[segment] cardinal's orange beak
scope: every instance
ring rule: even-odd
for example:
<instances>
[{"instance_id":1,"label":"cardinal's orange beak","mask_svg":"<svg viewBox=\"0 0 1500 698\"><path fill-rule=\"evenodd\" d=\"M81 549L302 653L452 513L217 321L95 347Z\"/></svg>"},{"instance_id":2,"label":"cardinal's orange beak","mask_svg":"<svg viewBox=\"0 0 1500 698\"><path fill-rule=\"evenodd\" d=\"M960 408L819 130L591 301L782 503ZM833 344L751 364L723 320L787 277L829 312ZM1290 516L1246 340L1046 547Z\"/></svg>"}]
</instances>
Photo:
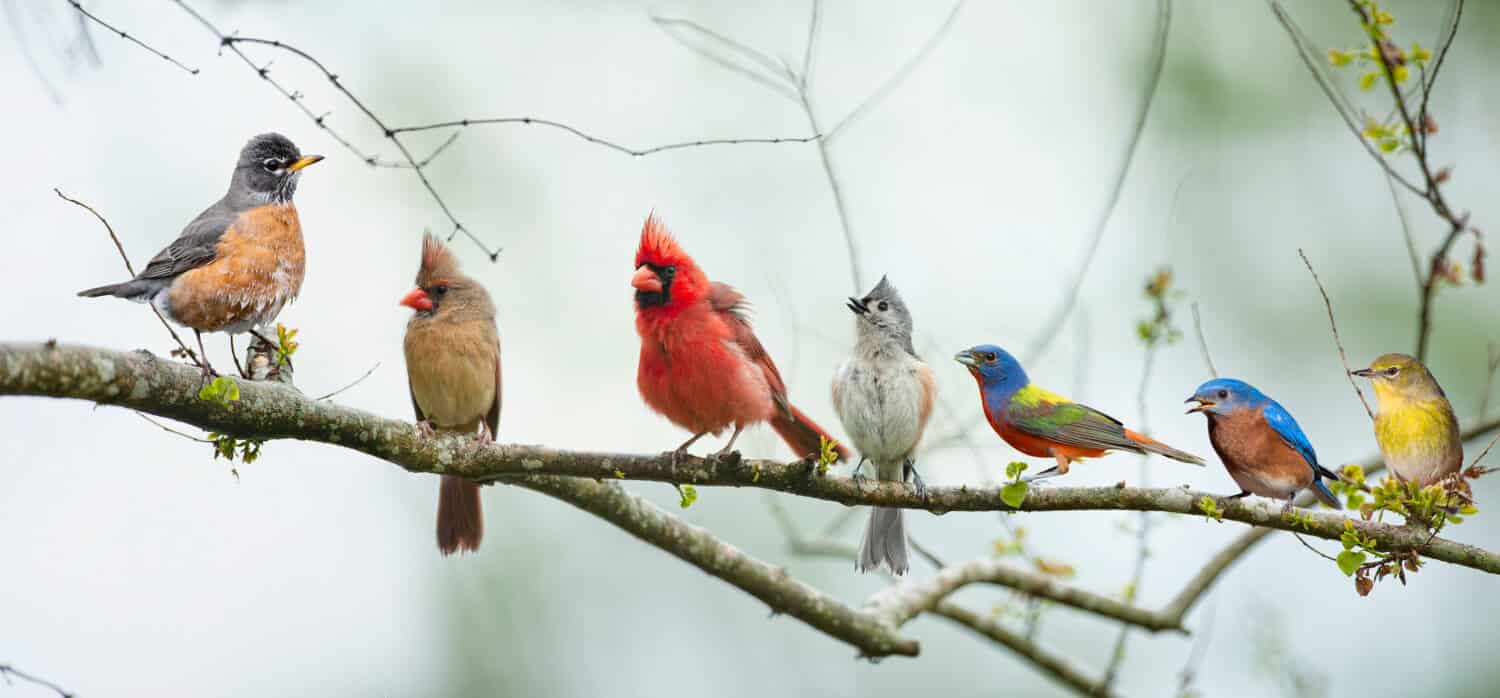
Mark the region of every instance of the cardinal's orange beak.
<instances>
[{"instance_id":1,"label":"cardinal's orange beak","mask_svg":"<svg viewBox=\"0 0 1500 698\"><path fill-rule=\"evenodd\" d=\"M662 283L655 271L648 266L644 264L637 268L631 280L631 285L636 289L644 292L657 293L662 291Z\"/></svg>"},{"instance_id":2,"label":"cardinal's orange beak","mask_svg":"<svg viewBox=\"0 0 1500 698\"><path fill-rule=\"evenodd\" d=\"M424 290L420 288L415 288L407 294L400 300L400 304L418 311L428 311L432 310L434 306L432 300Z\"/></svg>"}]
</instances>

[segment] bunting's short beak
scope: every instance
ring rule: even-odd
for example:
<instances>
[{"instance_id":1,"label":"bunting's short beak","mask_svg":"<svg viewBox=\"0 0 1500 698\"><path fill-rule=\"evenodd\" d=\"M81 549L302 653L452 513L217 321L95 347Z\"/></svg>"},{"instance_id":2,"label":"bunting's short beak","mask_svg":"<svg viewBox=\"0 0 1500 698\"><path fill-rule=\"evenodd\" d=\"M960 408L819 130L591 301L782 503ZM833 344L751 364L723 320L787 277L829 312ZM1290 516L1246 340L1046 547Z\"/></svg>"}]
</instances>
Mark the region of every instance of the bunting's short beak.
<instances>
[{"instance_id":1,"label":"bunting's short beak","mask_svg":"<svg viewBox=\"0 0 1500 698\"><path fill-rule=\"evenodd\" d=\"M1376 374L1376 372L1368 368L1367 368L1350 371L1351 375L1367 378L1373 378Z\"/></svg>"},{"instance_id":2,"label":"bunting's short beak","mask_svg":"<svg viewBox=\"0 0 1500 698\"><path fill-rule=\"evenodd\" d=\"M971 352L966 350L955 354L954 359L958 362L972 368L976 367L979 362L972 354Z\"/></svg>"},{"instance_id":3,"label":"bunting's short beak","mask_svg":"<svg viewBox=\"0 0 1500 698\"><path fill-rule=\"evenodd\" d=\"M296 172L306 167L321 161L324 159L324 156L318 155L308 155L292 163L286 167L287 171L292 172Z\"/></svg>"},{"instance_id":4,"label":"bunting's short beak","mask_svg":"<svg viewBox=\"0 0 1500 698\"><path fill-rule=\"evenodd\" d=\"M868 308L858 299L852 297L848 298L847 307L854 313L858 315L862 315L868 312Z\"/></svg>"},{"instance_id":5,"label":"bunting's short beak","mask_svg":"<svg viewBox=\"0 0 1500 698\"><path fill-rule=\"evenodd\" d=\"M1187 399L1184 403L1199 403L1186 410L1185 414L1202 413L1208 408L1213 406L1217 403L1194 396Z\"/></svg>"},{"instance_id":6,"label":"bunting's short beak","mask_svg":"<svg viewBox=\"0 0 1500 698\"><path fill-rule=\"evenodd\" d=\"M637 268L631 280L631 285L639 291L651 293L658 293L662 291L662 284L660 279L656 272L648 266L644 264Z\"/></svg>"}]
</instances>

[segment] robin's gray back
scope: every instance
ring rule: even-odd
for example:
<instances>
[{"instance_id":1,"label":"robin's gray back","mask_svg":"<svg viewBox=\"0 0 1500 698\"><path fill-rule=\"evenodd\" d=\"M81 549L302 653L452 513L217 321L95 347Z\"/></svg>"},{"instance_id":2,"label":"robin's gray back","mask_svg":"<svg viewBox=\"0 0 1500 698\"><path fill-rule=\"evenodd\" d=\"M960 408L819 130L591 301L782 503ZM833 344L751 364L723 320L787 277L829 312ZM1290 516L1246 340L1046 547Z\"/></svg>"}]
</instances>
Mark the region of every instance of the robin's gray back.
<instances>
[{"instance_id":1,"label":"robin's gray back","mask_svg":"<svg viewBox=\"0 0 1500 698\"><path fill-rule=\"evenodd\" d=\"M228 202L231 196L227 195L201 213L183 229L178 238L152 258L136 279L170 279L190 270L204 265L214 260L218 242L244 208L237 209Z\"/></svg>"}]
</instances>

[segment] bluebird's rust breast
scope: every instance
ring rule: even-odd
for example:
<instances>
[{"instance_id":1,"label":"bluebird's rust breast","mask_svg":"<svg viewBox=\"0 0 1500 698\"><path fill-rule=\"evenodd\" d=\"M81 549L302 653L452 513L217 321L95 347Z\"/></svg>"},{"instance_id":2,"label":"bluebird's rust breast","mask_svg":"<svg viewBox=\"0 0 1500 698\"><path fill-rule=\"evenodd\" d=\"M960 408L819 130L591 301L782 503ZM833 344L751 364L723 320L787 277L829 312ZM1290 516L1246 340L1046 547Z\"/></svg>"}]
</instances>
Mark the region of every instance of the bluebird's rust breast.
<instances>
[{"instance_id":1,"label":"bluebird's rust breast","mask_svg":"<svg viewBox=\"0 0 1500 698\"><path fill-rule=\"evenodd\" d=\"M1210 415L1209 434L1211 443L1233 479L1243 490L1262 496L1285 500L1300 490L1309 486L1313 478L1313 470L1301 454L1285 442L1265 420L1260 409L1238 411L1228 416Z\"/></svg>"},{"instance_id":2,"label":"bluebird's rust breast","mask_svg":"<svg viewBox=\"0 0 1500 698\"><path fill-rule=\"evenodd\" d=\"M295 207L288 203L261 206L244 211L228 228L216 244L214 261L184 273L176 278L168 294L167 311L177 322L197 330L239 333L273 322L283 307L299 295L305 271L305 254L299 219Z\"/></svg>"}]
</instances>

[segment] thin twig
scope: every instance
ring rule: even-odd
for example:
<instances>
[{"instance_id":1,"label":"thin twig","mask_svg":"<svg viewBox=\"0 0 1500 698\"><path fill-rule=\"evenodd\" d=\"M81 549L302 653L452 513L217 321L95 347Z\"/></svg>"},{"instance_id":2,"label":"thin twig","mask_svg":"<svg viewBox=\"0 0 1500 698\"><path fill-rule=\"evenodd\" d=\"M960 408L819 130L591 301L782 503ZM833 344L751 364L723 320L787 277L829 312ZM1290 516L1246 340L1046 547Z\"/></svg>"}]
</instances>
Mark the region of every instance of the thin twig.
<instances>
[{"instance_id":1,"label":"thin twig","mask_svg":"<svg viewBox=\"0 0 1500 698\"><path fill-rule=\"evenodd\" d=\"M109 222L95 209L86 203L69 197L61 192L58 188L54 188L54 193L63 200L86 210L103 224L115 246L129 274L134 278L136 274L119 238ZM190 348L186 344L166 320L154 303L148 303L147 305L178 346L178 350L200 368L207 368L206 357L200 358L195 351Z\"/></svg>"},{"instance_id":2,"label":"thin twig","mask_svg":"<svg viewBox=\"0 0 1500 698\"><path fill-rule=\"evenodd\" d=\"M1337 562L1336 558L1325 553L1324 553L1313 546L1299 534L1295 532L1292 532L1293 536L1306 548L1321 557L1328 561Z\"/></svg>"},{"instance_id":3,"label":"thin twig","mask_svg":"<svg viewBox=\"0 0 1500 698\"><path fill-rule=\"evenodd\" d=\"M136 45L158 57L193 75L199 74L199 69L188 66L147 44L138 38L127 33L106 22L83 8L79 0L65 0L83 16L122 38Z\"/></svg>"},{"instance_id":4,"label":"thin twig","mask_svg":"<svg viewBox=\"0 0 1500 698\"><path fill-rule=\"evenodd\" d=\"M1373 420L1374 414L1362 391L1353 376L1351 368L1337 328L1330 299L1316 272L1304 251L1299 248L1298 252L1314 280L1323 299L1333 337L1344 369L1345 376L1355 391L1369 417Z\"/></svg>"},{"instance_id":5,"label":"thin twig","mask_svg":"<svg viewBox=\"0 0 1500 698\"><path fill-rule=\"evenodd\" d=\"M1211 639L1217 613L1218 597L1216 596L1207 603L1203 625L1194 631L1194 640L1184 667L1180 674L1181 678L1177 695L1185 697L1195 695L1192 688L1203 660L1206 655L1207 647Z\"/></svg>"},{"instance_id":6,"label":"thin twig","mask_svg":"<svg viewBox=\"0 0 1500 698\"><path fill-rule=\"evenodd\" d=\"M1193 316L1195 331L1203 359L1209 371L1210 375L1214 378L1218 378L1220 375L1213 361L1202 325L1199 310L1199 305L1196 301L1191 304L1191 311Z\"/></svg>"},{"instance_id":7,"label":"thin twig","mask_svg":"<svg viewBox=\"0 0 1500 698\"><path fill-rule=\"evenodd\" d=\"M498 117L491 118L465 119L427 124L392 128L389 133L398 134L448 128L461 128L480 125L515 124L546 126L562 130L589 142L632 156L640 157L677 149L722 145L808 143L820 139L818 134L797 137L712 139L673 143L641 148L630 147L589 134L569 125L546 119L531 117Z\"/></svg>"},{"instance_id":8,"label":"thin twig","mask_svg":"<svg viewBox=\"0 0 1500 698\"><path fill-rule=\"evenodd\" d=\"M1022 359L1023 364L1033 363L1044 354L1061 329L1075 305L1083 284L1123 190L1126 179L1142 136L1164 67L1172 13L1171 0L1159 0L1152 54L1148 67L1146 87L1138 107L1122 159L1103 209L1095 225L1080 265L1068 286L1062 299Z\"/></svg>"},{"instance_id":9,"label":"thin twig","mask_svg":"<svg viewBox=\"0 0 1500 698\"><path fill-rule=\"evenodd\" d=\"M1268 3L1276 17L1290 37L1303 62L1350 131L1361 144L1371 158L1395 181L1419 196L1425 196L1423 190L1395 171L1391 164L1381 155L1363 134L1361 126L1356 122L1352 107L1335 82L1325 74L1321 62L1321 52L1314 47L1311 41L1279 3L1272 1Z\"/></svg>"},{"instance_id":10,"label":"thin twig","mask_svg":"<svg viewBox=\"0 0 1500 698\"><path fill-rule=\"evenodd\" d=\"M651 20L681 44L720 66L754 81L793 102L797 102L797 89L782 82L784 76L781 64L765 54L695 21L683 18L653 15ZM706 48L689 42L671 30L680 28L689 30L749 60L767 72L762 73Z\"/></svg>"},{"instance_id":11,"label":"thin twig","mask_svg":"<svg viewBox=\"0 0 1500 698\"><path fill-rule=\"evenodd\" d=\"M55 692L62 698L73 698L74 695L55 683L27 673L17 669L11 664L0 664L0 677L5 679L8 684L11 676L51 690Z\"/></svg>"},{"instance_id":12,"label":"thin twig","mask_svg":"<svg viewBox=\"0 0 1500 698\"><path fill-rule=\"evenodd\" d=\"M1386 180L1398 218L1419 293L1421 293L1424 285L1424 278L1421 268L1421 264L1413 235L1405 209L1400 200L1395 180L1387 173Z\"/></svg>"},{"instance_id":13,"label":"thin twig","mask_svg":"<svg viewBox=\"0 0 1500 698\"><path fill-rule=\"evenodd\" d=\"M144 420L164 431L176 435L185 439L197 442L211 444L215 443L214 441L194 436L172 428L154 419L148 415L139 411L133 410L132 412Z\"/></svg>"},{"instance_id":14,"label":"thin twig","mask_svg":"<svg viewBox=\"0 0 1500 698\"><path fill-rule=\"evenodd\" d=\"M958 0L953 6L940 26L924 43L920 49L874 91L831 128L824 136L824 141L831 142L847 127L852 125L880 103L915 71L942 41L953 25L966 1Z\"/></svg>"},{"instance_id":15,"label":"thin twig","mask_svg":"<svg viewBox=\"0 0 1500 698\"><path fill-rule=\"evenodd\" d=\"M314 398L315 401L320 401L327 400L346 391L362 382L370 376L381 364L377 361L374 365L363 374L350 383L327 394Z\"/></svg>"},{"instance_id":16,"label":"thin twig","mask_svg":"<svg viewBox=\"0 0 1500 698\"><path fill-rule=\"evenodd\" d=\"M812 0L811 7L811 17L809 22L807 39L805 44L804 55L798 82L799 89L804 91L808 89L812 77L819 25L821 18L821 0Z\"/></svg>"},{"instance_id":17,"label":"thin twig","mask_svg":"<svg viewBox=\"0 0 1500 698\"><path fill-rule=\"evenodd\" d=\"M1490 340L1487 344L1487 369L1486 378L1478 409L1478 418L1482 421L1487 415L1488 409L1494 386L1496 374L1500 369L1500 344Z\"/></svg>"}]
</instances>

